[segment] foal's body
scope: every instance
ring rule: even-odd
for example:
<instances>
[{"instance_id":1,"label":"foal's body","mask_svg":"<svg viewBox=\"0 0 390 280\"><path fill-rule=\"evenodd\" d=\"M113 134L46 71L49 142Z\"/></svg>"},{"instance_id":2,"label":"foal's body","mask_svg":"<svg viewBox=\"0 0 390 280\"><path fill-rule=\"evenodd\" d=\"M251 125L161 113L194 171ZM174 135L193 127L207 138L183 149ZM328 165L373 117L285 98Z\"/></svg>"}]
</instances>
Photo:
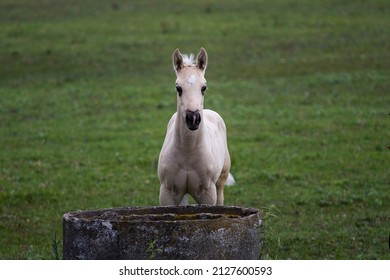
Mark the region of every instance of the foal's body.
<instances>
[{"instance_id":1,"label":"foal's body","mask_svg":"<svg viewBox=\"0 0 390 280\"><path fill-rule=\"evenodd\" d=\"M186 193L190 194L199 204L223 205L223 192L225 184L229 177L230 184L234 182L233 177L229 176L230 164L230 158L227 145L226 127L223 120L218 113L211 110L203 109L204 94L206 89L206 82L204 75L207 64L207 54L203 48L198 55L196 65L192 63L188 57L183 57L177 49L173 56L173 62L177 77L176 88L178 92L177 105L177 112L173 115L168 124L167 133L160 154L158 168L158 174L160 181L160 205L173 205L186 204Z\"/></svg>"},{"instance_id":2,"label":"foal's body","mask_svg":"<svg viewBox=\"0 0 390 280\"><path fill-rule=\"evenodd\" d=\"M203 116L205 125L201 126L205 133L198 133L192 136L193 132L187 132L177 133L176 126L180 126L180 120L175 112L169 123L167 135L161 152L159 168L159 177L161 181L160 200L160 205L179 205L185 194L189 193L199 204L223 204L223 193L224 185L229 173L230 165L230 158L226 146L226 129L223 121L219 115L215 112L210 110L203 110ZM221 137L214 137L217 130Z\"/></svg>"}]
</instances>

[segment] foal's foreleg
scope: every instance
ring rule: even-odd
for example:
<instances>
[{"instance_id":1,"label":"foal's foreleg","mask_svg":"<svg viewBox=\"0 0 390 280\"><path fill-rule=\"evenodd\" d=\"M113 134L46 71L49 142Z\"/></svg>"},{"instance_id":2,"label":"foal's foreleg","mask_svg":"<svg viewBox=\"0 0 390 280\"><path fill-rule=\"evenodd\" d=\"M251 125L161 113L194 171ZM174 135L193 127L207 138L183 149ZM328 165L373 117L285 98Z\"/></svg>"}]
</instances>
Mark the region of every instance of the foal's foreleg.
<instances>
[{"instance_id":1,"label":"foal's foreleg","mask_svg":"<svg viewBox=\"0 0 390 280\"><path fill-rule=\"evenodd\" d=\"M223 205L224 203L224 189L225 183L227 178L224 179L220 177L216 184L217 198L217 205Z\"/></svg>"},{"instance_id":2,"label":"foal's foreleg","mask_svg":"<svg viewBox=\"0 0 390 280\"><path fill-rule=\"evenodd\" d=\"M216 205L217 200L217 196L216 187L214 183L210 182L209 184L205 184L198 186L198 188L190 193L195 200L198 204L215 205Z\"/></svg>"},{"instance_id":3,"label":"foal's foreleg","mask_svg":"<svg viewBox=\"0 0 390 280\"><path fill-rule=\"evenodd\" d=\"M184 200L185 193L181 192L174 188L176 187L171 188L167 187L163 183L160 188L160 190L159 201L161 206L177 206L181 204L186 202L185 198Z\"/></svg>"}]
</instances>

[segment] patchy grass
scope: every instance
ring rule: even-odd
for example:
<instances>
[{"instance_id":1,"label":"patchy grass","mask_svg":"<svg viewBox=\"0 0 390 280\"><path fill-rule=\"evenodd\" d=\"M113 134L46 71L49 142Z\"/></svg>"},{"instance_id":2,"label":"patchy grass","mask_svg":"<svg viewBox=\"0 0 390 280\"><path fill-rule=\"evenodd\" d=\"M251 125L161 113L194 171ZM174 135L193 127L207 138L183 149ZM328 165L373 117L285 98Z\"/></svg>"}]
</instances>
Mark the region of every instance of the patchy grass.
<instances>
[{"instance_id":1,"label":"patchy grass","mask_svg":"<svg viewBox=\"0 0 390 280\"><path fill-rule=\"evenodd\" d=\"M197 52L202 45L209 53L207 107L217 110L227 122L233 173L238 184L225 190L225 204L260 208L265 211L263 258L280 259L389 259L390 204L390 152L386 147L390 145L390 60L389 53L390 41L389 2L384 0L370 1L253 1L132 1L125 3L118 1L5 1L0 4L0 227L0 259L56 259L62 237L62 215L67 211L125 206L157 205L159 188L156 171L157 161L167 122L175 109L174 76L171 65L171 54L177 46L184 52Z\"/></svg>"}]
</instances>

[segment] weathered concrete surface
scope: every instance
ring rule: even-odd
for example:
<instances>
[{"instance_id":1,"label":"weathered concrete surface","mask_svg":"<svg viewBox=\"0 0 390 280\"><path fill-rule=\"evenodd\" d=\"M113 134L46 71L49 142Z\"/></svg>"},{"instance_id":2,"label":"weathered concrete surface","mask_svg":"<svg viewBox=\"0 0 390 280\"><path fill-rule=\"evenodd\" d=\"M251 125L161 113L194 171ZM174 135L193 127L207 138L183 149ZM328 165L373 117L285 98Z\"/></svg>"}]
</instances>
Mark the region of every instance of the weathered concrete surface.
<instances>
[{"instance_id":1,"label":"weathered concrete surface","mask_svg":"<svg viewBox=\"0 0 390 280\"><path fill-rule=\"evenodd\" d=\"M200 206L115 208L93 211L82 211L67 213L63 215L63 245L64 259L200 259L258 259L260 252L260 226L261 218L259 210L246 208L217 206L204 206Z\"/></svg>"}]
</instances>

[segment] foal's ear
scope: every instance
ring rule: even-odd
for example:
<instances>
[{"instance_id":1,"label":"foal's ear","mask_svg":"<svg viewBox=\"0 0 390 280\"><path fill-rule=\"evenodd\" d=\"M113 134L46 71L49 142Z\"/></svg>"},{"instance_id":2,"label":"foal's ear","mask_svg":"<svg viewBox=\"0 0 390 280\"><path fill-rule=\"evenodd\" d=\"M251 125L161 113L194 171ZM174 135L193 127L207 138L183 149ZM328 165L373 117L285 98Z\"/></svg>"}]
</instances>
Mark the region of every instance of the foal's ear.
<instances>
[{"instance_id":1,"label":"foal's ear","mask_svg":"<svg viewBox=\"0 0 390 280\"><path fill-rule=\"evenodd\" d=\"M179 50L180 49L176 49L172 55L173 67L176 73L180 71L183 67L183 59L182 55Z\"/></svg>"},{"instance_id":2,"label":"foal's ear","mask_svg":"<svg viewBox=\"0 0 390 280\"><path fill-rule=\"evenodd\" d=\"M205 72L206 68L207 68L207 64L208 58L206 50L202 47L200 50L200 51L197 56L196 62L196 66L204 72Z\"/></svg>"}]
</instances>

